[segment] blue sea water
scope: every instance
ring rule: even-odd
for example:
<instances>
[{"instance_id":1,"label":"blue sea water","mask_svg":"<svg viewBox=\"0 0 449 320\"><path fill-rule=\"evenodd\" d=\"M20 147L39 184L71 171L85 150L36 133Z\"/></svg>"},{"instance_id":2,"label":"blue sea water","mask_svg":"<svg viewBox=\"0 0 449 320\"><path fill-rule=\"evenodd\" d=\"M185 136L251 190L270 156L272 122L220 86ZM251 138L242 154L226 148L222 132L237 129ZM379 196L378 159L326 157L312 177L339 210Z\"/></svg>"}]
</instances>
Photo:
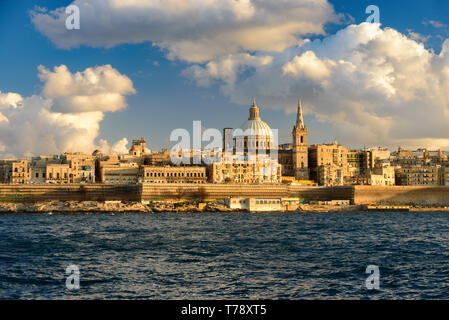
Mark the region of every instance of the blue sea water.
<instances>
[{"instance_id":1,"label":"blue sea water","mask_svg":"<svg viewBox=\"0 0 449 320\"><path fill-rule=\"evenodd\" d=\"M185 214L166 214L0 215L0 298L5 299L449 299L449 213L411 213L361 212L353 213ZM69 291L66 287L66 266L76 264L80 270L80 290ZM364 284L368 276L365 272L368 265L378 265L380 272L380 290L368 290Z\"/></svg>"}]
</instances>

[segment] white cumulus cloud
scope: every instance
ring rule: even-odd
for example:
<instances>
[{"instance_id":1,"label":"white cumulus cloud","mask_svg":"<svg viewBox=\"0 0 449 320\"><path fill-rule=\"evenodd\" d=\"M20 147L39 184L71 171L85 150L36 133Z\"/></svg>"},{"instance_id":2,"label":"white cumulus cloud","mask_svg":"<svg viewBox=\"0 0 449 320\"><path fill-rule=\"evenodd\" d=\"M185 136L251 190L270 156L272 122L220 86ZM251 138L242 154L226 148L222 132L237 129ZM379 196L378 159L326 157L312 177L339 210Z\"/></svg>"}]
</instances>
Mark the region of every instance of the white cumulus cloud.
<instances>
[{"instance_id":1,"label":"white cumulus cloud","mask_svg":"<svg viewBox=\"0 0 449 320\"><path fill-rule=\"evenodd\" d=\"M100 124L104 117L104 113L119 110L126 106L124 95L134 92L132 82L110 66L104 66L87 69L83 72L71 74L65 65L57 67L51 72L43 67L39 67L39 75L44 84L42 94L29 97L23 97L16 93L0 93L0 157L28 157L43 154L55 154L67 151L79 151L89 153L98 148L95 142L99 135L100 129ZM122 152L128 141L124 138L110 148L113 152ZM109 106L98 97L111 94L114 98L108 100ZM85 97L84 106L77 101L75 97ZM102 146L108 145L106 140L102 140Z\"/></svg>"},{"instance_id":2,"label":"white cumulus cloud","mask_svg":"<svg viewBox=\"0 0 449 320\"><path fill-rule=\"evenodd\" d=\"M322 79L330 77L330 72L329 67L335 66L335 62L331 60L322 60L317 58L313 51L307 51L300 56L296 56L292 61L286 63L283 67L283 74L289 74L293 75L297 77L307 77L313 79Z\"/></svg>"},{"instance_id":3,"label":"white cumulus cloud","mask_svg":"<svg viewBox=\"0 0 449 320\"><path fill-rule=\"evenodd\" d=\"M208 63L203 67L198 65L194 65L184 70L183 75L196 81L197 84L201 86L209 86L215 83L216 80L223 80L229 83L234 83L240 73L246 70L250 67L258 67L271 64L273 58L270 56L262 56L258 57L245 53L239 54L231 54L216 61L212 61Z\"/></svg>"},{"instance_id":4,"label":"white cumulus cloud","mask_svg":"<svg viewBox=\"0 0 449 320\"><path fill-rule=\"evenodd\" d=\"M102 153L105 154L115 154L119 155L124 154L128 154L129 148L128 149L128 144L129 142L127 138L122 138L121 140L117 141L114 145L110 146L107 140L103 139L100 139L99 143L99 147Z\"/></svg>"},{"instance_id":5,"label":"white cumulus cloud","mask_svg":"<svg viewBox=\"0 0 449 320\"><path fill-rule=\"evenodd\" d=\"M44 97L52 99L54 103L52 109L56 111L67 113L98 111L104 112L111 111L117 111L123 109L127 106L125 96L136 92L130 79L126 76L121 74L115 69L108 65L91 68L87 68L85 71L72 74L65 65L54 67L54 73L42 66L39 66L39 77L45 84L42 93Z\"/></svg>"},{"instance_id":6,"label":"white cumulus cloud","mask_svg":"<svg viewBox=\"0 0 449 320\"><path fill-rule=\"evenodd\" d=\"M65 8L60 8L47 12L37 9L32 12L32 21L37 29L52 40L58 47L68 49L83 45L107 48L121 44L150 42L159 47L167 50L169 58L177 58L191 62L204 62L223 55L242 52L246 50L255 51L271 51L280 52L290 46L297 44L301 35L310 34L324 34L324 24L328 22L338 22L344 18L335 13L331 4L326 0L152 0L98 0L94 1L76 0L72 3L80 8L81 25L79 30L66 30L65 23L68 16L65 12Z\"/></svg>"},{"instance_id":7,"label":"white cumulus cloud","mask_svg":"<svg viewBox=\"0 0 449 320\"><path fill-rule=\"evenodd\" d=\"M379 24L362 23L358 25L351 25L330 36L312 41L307 40L299 46L290 48L279 54L272 54L272 63L253 67L253 72L233 78L224 76L217 80L223 93L236 103L246 105L249 93L256 96L265 107L294 112L298 96L302 96L305 112L313 115L319 121L331 126L335 137L347 144L359 146L365 144L395 146L445 146L449 144L449 41L445 41L442 51L438 54L426 49L423 44L391 28L381 28ZM216 73L210 72L209 68L200 66L201 73L196 73L193 79L201 84L201 75L208 82L211 77L216 78Z\"/></svg>"},{"instance_id":8,"label":"white cumulus cloud","mask_svg":"<svg viewBox=\"0 0 449 320\"><path fill-rule=\"evenodd\" d=\"M2 94L1 90L0 92L0 109L8 108L13 107L11 108L16 108L21 107L22 101L22 96L16 93L8 93Z\"/></svg>"}]
</instances>

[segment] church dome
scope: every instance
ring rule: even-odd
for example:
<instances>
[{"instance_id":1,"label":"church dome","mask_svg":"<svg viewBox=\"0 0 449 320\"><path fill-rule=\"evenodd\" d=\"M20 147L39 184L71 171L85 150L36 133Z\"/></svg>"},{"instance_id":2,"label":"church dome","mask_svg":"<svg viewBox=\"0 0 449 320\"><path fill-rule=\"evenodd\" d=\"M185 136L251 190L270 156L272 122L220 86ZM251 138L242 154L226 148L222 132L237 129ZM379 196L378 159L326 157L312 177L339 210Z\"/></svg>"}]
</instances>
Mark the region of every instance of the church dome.
<instances>
[{"instance_id":1,"label":"church dome","mask_svg":"<svg viewBox=\"0 0 449 320\"><path fill-rule=\"evenodd\" d=\"M252 106L251 106L250 110L250 115L247 121L244 122L240 128L243 132L236 135L245 136L258 136L273 137L272 131L268 124L262 120L259 115L259 109L254 99Z\"/></svg>"},{"instance_id":2,"label":"church dome","mask_svg":"<svg viewBox=\"0 0 449 320\"><path fill-rule=\"evenodd\" d=\"M243 150L246 154L250 150L269 150L272 148L274 140L272 131L268 124L261 120L259 113L259 109L254 99L252 106L249 111L250 114L248 119L235 133L235 138L236 146L239 150Z\"/></svg>"},{"instance_id":3,"label":"church dome","mask_svg":"<svg viewBox=\"0 0 449 320\"><path fill-rule=\"evenodd\" d=\"M242 136L243 135L259 136L272 137L273 135L272 131L268 124L263 121L259 119L260 120L247 120L241 127L241 128L243 132Z\"/></svg>"}]
</instances>

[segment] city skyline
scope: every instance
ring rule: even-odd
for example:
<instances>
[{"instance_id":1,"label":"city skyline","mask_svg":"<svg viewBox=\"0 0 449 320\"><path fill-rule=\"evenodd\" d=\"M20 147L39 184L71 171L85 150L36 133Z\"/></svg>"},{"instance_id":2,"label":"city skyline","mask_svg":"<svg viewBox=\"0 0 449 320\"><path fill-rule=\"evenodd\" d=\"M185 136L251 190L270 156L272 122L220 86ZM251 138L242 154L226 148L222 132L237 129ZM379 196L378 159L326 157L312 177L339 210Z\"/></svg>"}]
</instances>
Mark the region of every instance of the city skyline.
<instances>
[{"instance_id":1,"label":"city skyline","mask_svg":"<svg viewBox=\"0 0 449 320\"><path fill-rule=\"evenodd\" d=\"M255 96L265 119L271 127L279 129L280 143L290 143L297 96L302 95L311 144L338 141L347 147L383 146L395 149L399 146L449 149L446 125L445 69L447 65L443 43L447 36L447 18L443 16L441 7L415 2L404 5L378 1L381 26L363 23L369 15L364 11L370 3L355 1L333 2L321 1L323 11L315 10L311 17L304 17L303 1L288 1L286 5L298 16L288 16L294 30L284 31L279 18L286 8L274 6L270 14L274 25L264 25L257 16L266 14L264 1L240 1L240 6L230 7L212 2L206 8L214 18L227 14L232 21L246 21L231 33L226 23L195 35L209 46L202 47L198 54L187 43L179 39L181 30L170 30L155 37L152 32L142 32L138 38L126 38L140 28L171 26L170 20L158 19L143 25L133 23L126 14L135 13L137 3L143 15L151 13L150 1L133 2L119 7L115 1L106 1L121 27L103 30L81 9L81 30L61 30L65 23L54 18L63 13L62 9L55 13L48 12L76 2L35 1L31 3L3 2L0 6L2 49L0 53L0 67L3 72L0 81L0 157L61 153L67 150L89 152L97 148L114 151L129 149L133 138L144 136L153 150L169 146L169 133L176 128L190 129L192 121L200 119L206 128L239 127L246 114L251 97ZM254 31L255 27L275 30L278 41L260 39ZM189 16L191 6L200 5L201 1L188 1L183 14ZM109 35L97 43L93 29ZM94 6L92 10L106 18L104 8ZM211 23L200 19L197 26L206 28ZM424 78L418 82L413 76L418 71ZM173 8L163 7L158 9L169 14ZM311 25L306 27L297 21L308 21ZM357 56L364 55L365 60L357 62ZM335 52L337 42L342 50ZM90 81L99 78L96 86ZM64 85L64 78L73 81Z\"/></svg>"},{"instance_id":2,"label":"city skyline","mask_svg":"<svg viewBox=\"0 0 449 320\"><path fill-rule=\"evenodd\" d=\"M150 304L146 311L160 312L168 319L197 317L282 319L299 312L294 300L323 300L407 300L448 299L449 176L449 1L443 0L117 0L0 0L0 299L11 300L147 300ZM165 299L175 303L158 303Z\"/></svg>"}]
</instances>

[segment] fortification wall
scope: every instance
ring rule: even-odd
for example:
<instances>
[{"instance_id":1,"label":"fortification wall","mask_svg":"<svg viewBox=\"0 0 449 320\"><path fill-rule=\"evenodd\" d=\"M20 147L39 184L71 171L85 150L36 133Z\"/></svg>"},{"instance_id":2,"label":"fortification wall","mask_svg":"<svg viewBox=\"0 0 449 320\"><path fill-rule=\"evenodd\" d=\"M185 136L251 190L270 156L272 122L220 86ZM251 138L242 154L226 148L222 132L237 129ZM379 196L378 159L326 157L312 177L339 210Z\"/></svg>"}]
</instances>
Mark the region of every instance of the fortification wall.
<instances>
[{"instance_id":1,"label":"fortification wall","mask_svg":"<svg viewBox=\"0 0 449 320\"><path fill-rule=\"evenodd\" d=\"M231 185L209 184L148 184L126 185L86 184L60 185L0 185L0 201L7 201L26 202L55 200L64 201L94 201L117 200L135 201L153 199L169 199L192 198L212 200L228 197L300 197L309 200L332 200L353 199L353 187L345 187L328 188L320 187L310 187L291 185Z\"/></svg>"},{"instance_id":2,"label":"fortification wall","mask_svg":"<svg viewBox=\"0 0 449 320\"><path fill-rule=\"evenodd\" d=\"M410 205L414 204L423 205L449 205L449 187L439 186L431 186L427 187L419 186L354 186L354 204L381 204L404 205Z\"/></svg>"},{"instance_id":3,"label":"fortification wall","mask_svg":"<svg viewBox=\"0 0 449 320\"><path fill-rule=\"evenodd\" d=\"M300 197L307 200L350 200L357 205L365 204L420 205L438 205L449 206L449 187L439 186L426 187L398 186L357 186L335 187L311 187L295 185L240 185L206 184L199 185L193 184L148 184L126 185L86 184L60 185L0 185L0 201L32 202L53 200L66 201L95 201L116 200L135 201L155 199L199 198L211 200L229 197Z\"/></svg>"},{"instance_id":4,"label":"fortification wall","mask_svg":"<svg viewBox=\"0 0 449 320\"><path fill-rule=\"evenodd\" d=\"M337 200L345 199L352 200L353 194L353 187L347 187L328 188L316 187L310 187L291 185L248 185L214 184L193 185L191 184L144 184L142 187L142 199L148 199L171 198L203 198L211 200L229 197L287 197L298 196L305 199L312 200Z\"/></svg>"},{"instance_id":5,"label":"fortification wall","mask_svg":"<svg viewBox=\"0 0 449 320\"><path fill-rule=\"evenodd\" d=\"M51 185L0 185L0 201L28 202L53 200L64 201L95 201L118 200L136 201L140 200L140 187L137 185L114 185L92 184Z\"/></svg>"}]
</instances>

